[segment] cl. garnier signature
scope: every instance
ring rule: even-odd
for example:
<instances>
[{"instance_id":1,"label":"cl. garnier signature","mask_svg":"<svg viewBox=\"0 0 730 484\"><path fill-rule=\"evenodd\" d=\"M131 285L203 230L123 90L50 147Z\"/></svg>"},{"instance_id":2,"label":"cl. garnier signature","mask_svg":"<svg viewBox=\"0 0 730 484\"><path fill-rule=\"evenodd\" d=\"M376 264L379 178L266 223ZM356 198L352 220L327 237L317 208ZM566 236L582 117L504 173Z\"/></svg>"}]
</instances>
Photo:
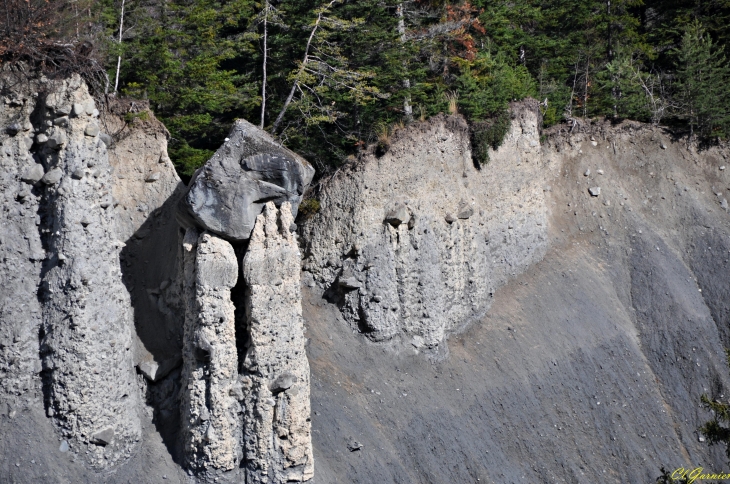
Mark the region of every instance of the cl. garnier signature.
<instances>
[{"instance_id":1,"label":"cl. garnier signature","mask_svg":"<svg viewBox=\"0 0 730 484\"><path fill-rule=\"evenodd\" d=\"M683 467L679 467L671 475L671 480L677 480L684 479L687 483L691 484L696 481L707 480L726 480L730 479L730 472L710 473L711 472L705 473L703 467L698 467L690 469L686 469Z\"/></svg>"}]
</instances>

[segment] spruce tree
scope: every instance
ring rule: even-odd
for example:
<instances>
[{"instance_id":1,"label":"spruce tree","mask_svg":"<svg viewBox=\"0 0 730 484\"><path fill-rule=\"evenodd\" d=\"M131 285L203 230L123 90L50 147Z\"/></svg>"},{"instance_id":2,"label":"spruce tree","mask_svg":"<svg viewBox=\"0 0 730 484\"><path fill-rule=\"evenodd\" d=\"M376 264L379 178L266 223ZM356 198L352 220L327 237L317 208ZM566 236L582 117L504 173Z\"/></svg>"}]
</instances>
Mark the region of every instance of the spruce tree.
<instances>
[{"instance_id":1,"label":"spruce tree","mask_svg":"<svg viewBox=\"0 0 730 484\"><path fill-rule=\"evenodd\" d=\"M700 23L696 21L687 27L682 37L680 46L677 50L677 92L678 116L688 122L691 138L696 132L702 137L723 136L728 133L729 112L727 104L730 100L730 89L728 85L730 73L722 47L717 47Z\"/></svg>"}]
</instances>

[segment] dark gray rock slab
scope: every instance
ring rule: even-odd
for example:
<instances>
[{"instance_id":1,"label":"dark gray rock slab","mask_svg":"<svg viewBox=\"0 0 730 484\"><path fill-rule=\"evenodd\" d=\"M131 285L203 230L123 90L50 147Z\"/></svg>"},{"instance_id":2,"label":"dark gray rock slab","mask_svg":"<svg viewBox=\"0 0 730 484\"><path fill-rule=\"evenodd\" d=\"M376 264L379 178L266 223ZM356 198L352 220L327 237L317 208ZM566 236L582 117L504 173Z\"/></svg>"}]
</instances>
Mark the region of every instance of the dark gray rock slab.
<instances>
[{"instance_id":1,"label":"dark gray rock slab","mask_svg":"<svg viewBox=\"0 0 730 484\"><path fill-rule=\"evenodd\" d=\"M112 427L108 427L94 433L92 436L92 442L98 445L107 445L111 443L114 436L114 431Z\"/></svg>"},{"instance_id":2,"label":"dark gray rock slab","mask_svg":"<svg viewBox=\"0 0 730 484\"><path fill-rule=\"evenodd\" d=\"M273 201L277 207L289 200L295 217L303 194L313 177L314 169L306 160L279 144L267 133L244 120L238 120L234 125L227 140L209 161L195 173L179 206L178 221L185 227L198 227L209 231L234 242L247 240L251 234L257 215L261 213L266 202Z\"/></svg>"}]
</instances>

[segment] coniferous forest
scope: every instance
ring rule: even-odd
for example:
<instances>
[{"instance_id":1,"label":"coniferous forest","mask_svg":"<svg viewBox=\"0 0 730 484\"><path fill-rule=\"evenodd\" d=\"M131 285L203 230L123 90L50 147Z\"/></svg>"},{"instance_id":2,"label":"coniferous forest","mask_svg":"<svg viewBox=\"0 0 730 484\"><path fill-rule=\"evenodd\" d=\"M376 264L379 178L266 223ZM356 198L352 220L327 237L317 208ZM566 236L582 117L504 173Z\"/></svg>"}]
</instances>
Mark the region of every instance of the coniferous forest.
<instances>
[{"instance_id":1,"label":"coniferous forest","mask_svg":"<svg viewBox=\"0 0 730 484\"><path fill-rule=\"evenodd\" d=\"M263 127L315 164L320 174L328 173L370 143L385 144L398 127L441 112L460 112L472 126L476 152L498 144L506 127L505 114L509 102L531 96L541 101L544 126L590 118L629 119L664 125L677 132L711 143L730 134L730 78L726 48L730 35L730 0L526 0L522 1L482 0L459 2L416 0L230 0L6 0L0 8L0 57L3 62L27 61L51 75L84 71L97 93L145 99L171 132L170 153L181 175L189 175L213 154L235 118L244 118Z\"/></svg>"}]
</instances>

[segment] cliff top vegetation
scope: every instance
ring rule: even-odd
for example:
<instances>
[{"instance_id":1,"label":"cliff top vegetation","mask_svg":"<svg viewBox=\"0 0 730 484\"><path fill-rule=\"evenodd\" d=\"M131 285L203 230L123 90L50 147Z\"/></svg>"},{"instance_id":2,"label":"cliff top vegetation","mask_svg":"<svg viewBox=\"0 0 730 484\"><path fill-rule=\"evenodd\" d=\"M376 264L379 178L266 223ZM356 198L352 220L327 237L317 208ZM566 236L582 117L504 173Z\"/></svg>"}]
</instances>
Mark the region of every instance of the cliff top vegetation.
<instances>
[{"instance_id":1,"label":"cliff top vegetation","mask_svg":"<svg viewBox=\"0 0 730 484\"><path fill-rule=\"evenodd\" d=\"M449 111L462 113L476 128L474 139L493 139L479 134L479 129L503 117L509 101L532 96L540 101L545 126L581 118L632 119L664 125L706 139L725 138L730 131L730 76L724 50L730 36L730 1L683 2L676 0L527 0L518 4L504 0L443 1L439 0L263 0L210 1L206 0L6 0L0 7L0 59L5 63L23 60L50 73L84 72L99 94L144 98L171 132L170 153L181 175L189 175L212 155L237 117L259 124L315 164L321 175L337 167L346 157L376 141L379 133L393 125Z\"/></svg>"}]
</instances>

